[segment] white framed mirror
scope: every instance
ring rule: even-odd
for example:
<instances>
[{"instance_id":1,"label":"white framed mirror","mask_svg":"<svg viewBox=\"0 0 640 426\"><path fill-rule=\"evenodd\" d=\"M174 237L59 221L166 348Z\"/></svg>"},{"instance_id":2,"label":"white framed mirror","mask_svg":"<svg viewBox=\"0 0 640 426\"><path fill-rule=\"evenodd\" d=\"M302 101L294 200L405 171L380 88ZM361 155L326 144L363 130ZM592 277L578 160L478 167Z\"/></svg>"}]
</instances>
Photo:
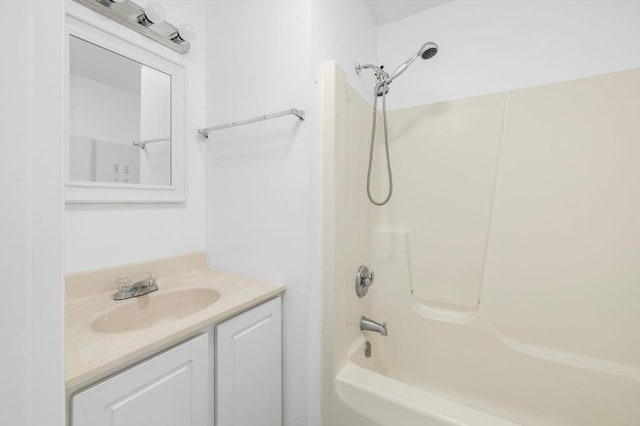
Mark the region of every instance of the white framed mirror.
<instances>
[{"instance_id":1,"label":"white framed mirror","mask_svg":"<svg viewBox=\"0 0 640 426\"><path fill-rule=\"evenodd\" d=\"M67 15L67 44L66 96L67 104L65 165L66 175L66 203L163 202L183 202L185 198L184 66L74 16Z\"/></svg>"}]
</instances>

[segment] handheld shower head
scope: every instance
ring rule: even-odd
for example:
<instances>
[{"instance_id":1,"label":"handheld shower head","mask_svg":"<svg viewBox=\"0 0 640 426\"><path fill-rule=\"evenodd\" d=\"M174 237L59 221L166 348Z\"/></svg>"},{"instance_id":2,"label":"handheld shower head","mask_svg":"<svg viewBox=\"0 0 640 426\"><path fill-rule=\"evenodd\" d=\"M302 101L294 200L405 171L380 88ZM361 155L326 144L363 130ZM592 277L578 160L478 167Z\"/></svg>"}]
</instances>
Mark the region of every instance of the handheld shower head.
<instances>
[{"instance_id":1,"label":"handheld shower head","mask_svg":"<svg viewBox=\"0 0 640 426\"><path fill-rule=\"evenodd\" d=\"M389 84L399 76L406 71L406 70L419 56L423 59L429 59L436 55L438 51L438 47L436 43L432 42L428 42L423 44L419 50L413 55L398 67L390 76L387 81L387 84Z\"/></svg>"},{"instance_id":2,"label":"handheld shower head","mask_svg":"<svg viewBox=\"0 0 640 426\"><path fill-rule=\"evenodd\" d=\"M374 90L373 115L371 139L367 175L367 195L372 204L379 206L385 205L391 198L393 191L393 183L391 162L389 152L389 142L387 121L386 96L390 89L389 85L399 76L419 57L426 60L431 58L437 54L438 50L437 44L433 42L427 42L422 45L419 50L403 63L389 76L382 65L378 66L370 64L361 65L356 63L355 70L358 75L362 69L373 69L376 77L376 84ZM384 143L386 156L388 183L388 189L386 197L381 201L376 200L372 195L371 188L371 181L376 131L376 119L378 110L377 107L378 97L382 97L382 115L384 135Z\"/></svg>"},{"instance_id":3,"label":"handheld shower head","mask_svg":"<svg viewBox=\"0 0 640 426\"><path fill-rule=\"evenodd\" d=\"M438 47L436 43L432 42L428 42L424 44L423 45L420 50L420 55L423 60L429 59L433 57L437 54L438 50Z\"/></svg>"}]
</instances>

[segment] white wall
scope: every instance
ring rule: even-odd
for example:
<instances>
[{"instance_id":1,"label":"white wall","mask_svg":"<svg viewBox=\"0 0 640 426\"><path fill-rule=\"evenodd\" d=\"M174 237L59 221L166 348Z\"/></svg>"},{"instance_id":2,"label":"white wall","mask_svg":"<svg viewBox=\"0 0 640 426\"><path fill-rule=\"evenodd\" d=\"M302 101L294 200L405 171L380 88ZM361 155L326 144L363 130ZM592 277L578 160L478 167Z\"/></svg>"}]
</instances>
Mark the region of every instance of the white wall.
<instances>
[{"instance_id":1,"label":"white wall","mask_svg":"<svg viewBox=\"0 0 640 426\"><path fill-rule=\"evenodd\" d=\"M186 120L187 168L187 202L171 204L105 205L66 205L65 230L66 269L67 273L170 256L205 250L204 217L205 208L203 146L195 131L204 124L205 96L205 72L206 36L205 3L196 0L176 1L162 0L169 20L174 23L190 22L199 30L199 37L193 42L190 53L181 57L186 67ZM158 53L176 55L163 47L114 23L115 30L137 39Z\"/></svg>"},{"instance_id":2,"label":"white wall","mask_svg":"<svg viewBox=\"0 0 640 426\"><path fill-rule=\"evenodd\" d=\"M108 142L123 144L130 146L132 141L140 138L141 102L141 95L130 91L79 75L70 75L69 82L69 97L70 135L77 135Z\"/></svg>"},{"instance_id":3,"label":"white wall","mask_svg":"<svg viewBox=\"0 0 640 426\"><path fill-rule=\"evenodd\" d=\"M310 236L312 227L309 200L312 191L309 170L312 165L309 121L300 122L293 116L213 133L207 143L207 250L211 267L241 272L288 285L283 304L283 422L287 425L307 425L307 402L308 291L310 279L317 271L310 263L309 254ZM307 1L217 1L208 3L207 22L210 29L207 42L207 125L213 125L287 109L292 107L308 109L311 89L310 56L310 7Z\"/></svg>"},{"instance_id":4,"label":"white wall","mask_svg":"<svg viewBox=\"0 0 640 426\"><path fill-rule=\"evenodd\" d=\"M95 168L93 163L95 144L90 138L73 135L70 135L69 140L69 175L71 180L89 181L94 179L95 173Z\"/></svg>"},{"instance_id":5,"label":"white wall","mask_svg":"<svg viewBox=\"0 0 640 426\"><path fill-rule=\"evenodd\" d=\"M372 99L373 85L370 75L366 74L357 75L355 71L355 62L377 64L377 27L364 0L342 1L329 1L317 0L312 2L312 50L314 79L319 82L320 64L324 61L334 61L346 72L348 83L365 98Z\"/></svg>"},{"instance_id":6,"label":"white wall","mask_svg":"<svg viewBox=\"0 0 640 426\"><path fill-rule=\"evenodd\" d=\"M295 107L307 109L308 119L302 123L291 117L213 133L207 144L207 249L211 267L237 271L288 285L283 308L284 330L284 421L285 425L320 424L320 328L321 308L320 285L320 188L319 85L320 61L337 58L347 69L361 56L363 61L376 61L376 28L363 1L219 1L208 3L207 124L212 125ZM369 88L352 72L353 84L368 94Z\"/></svg>"},{"instance_id":7,"label":"white wall","mask_svg":"<svg viewBox=\"0 0 640 426\"><path fill-rule=\"evenodd\" d=\"M171 85L170 76L149 67L142 67L141 71L140 94L140 140L163 137L171 138L171 113L169 105L171 105ZM148 144L144 150L140 150L140 182L159 185L171 185L171 145L169 140Z\"/></svg>"},{"instance_id":8,"label":"white wall","mask_svg":"<svg viewBox=\"0 0 640 426\"><path fill-rule=\"evenodd\" d=\"M69 79L69 123L70 133L69 174L71 180L94 180L102 182L139 182L140 155L139 148L132 146L132 141L140 138L141 119L140 94L77 74L70 74ZM120 165L116 170L115 164Z\"/></svg>"},{"instance_id":9,"label":"white wall","mask_svg":"<svg viewBox=\"0 0 640 426\"><path fill-rule=\"evenodd\" d=\"M395 82L388 98L388 105L392 108L411 106L586 77L640 66L640 2L597 0L567 1L541 0L516 1L498 0L488 1L457 0L409 17L379 27L379 60L391 71L419 48L423 42L434 40L441 46L437 56L425 62L419 60Z\"/></svg>"},{"instance_id":10,"label":"white wall","mask_svg":"<svg viewBox=\"0 0 640 426\"><path fill-rule=\"evenodd\" d=\"M0 26L12 35L12 41L4 48L0 70L0 177L3 183L0 219L0 344L2 350L0 357L0 425L60 425L65 423L63 345L64 295L62 253L63 197L62 187L63 165L62 159L63 141L63 80L62 75L63 1L30 2L13 0L0 2Z\"/></svg>"}]
</instances>

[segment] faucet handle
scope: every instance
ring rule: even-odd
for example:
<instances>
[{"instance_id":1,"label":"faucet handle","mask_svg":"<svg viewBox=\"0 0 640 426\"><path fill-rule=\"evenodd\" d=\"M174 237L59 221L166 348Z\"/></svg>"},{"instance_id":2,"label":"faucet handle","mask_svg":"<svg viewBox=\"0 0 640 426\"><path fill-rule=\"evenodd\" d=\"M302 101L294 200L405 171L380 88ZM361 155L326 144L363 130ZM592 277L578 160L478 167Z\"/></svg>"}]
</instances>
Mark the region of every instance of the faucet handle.
<instances>
[{"instance_id":1,"label":"faucet handle","mask_svg":"<svg viewBox=\"0 0 640 426\"><path fill-rule=\"evenodd\" d=\"M374 272L370 270L367 266L361 265L358 270L356 274L355 286L358 297L362 297L366 295L369 286L373 284L375 276Z\"/></svg>"},{"instance_id":2,"label":"faucet handle","mask_svg":"<svg viewBox=\"0 0 640 426\"><path fill-rule=\"evenodd\" d=\"M370 271L370 272L369 276L365 276L364 279L364 285L369 286L372 284L375 278L375 274L374 271Z\"/></svg>"}]
</instances>

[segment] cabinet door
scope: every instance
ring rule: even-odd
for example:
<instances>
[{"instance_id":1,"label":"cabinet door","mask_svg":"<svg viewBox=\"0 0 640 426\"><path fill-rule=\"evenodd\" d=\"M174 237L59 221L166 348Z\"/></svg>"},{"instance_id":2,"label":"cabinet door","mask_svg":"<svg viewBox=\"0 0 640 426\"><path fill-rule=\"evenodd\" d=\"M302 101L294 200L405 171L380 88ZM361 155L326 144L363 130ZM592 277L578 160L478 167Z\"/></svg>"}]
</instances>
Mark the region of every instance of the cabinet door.
<instances>
[{"instance_id":1,"label":"cabinet door","mask_svg":"<svg viewBox=\"0 0 640 426\"><path fill-rule=\"evenodd\" d=\"M216 394L217 398L216 411L217 426L281 426L281 317L280 298L278 297L218 325L216 329Z\"/></svg>"},{"instance_id":2,"label":"cabinet door","mask_svg":"<svg viewBox=\"0 0 640 426\"><path fill-rule=\"evenodd\" d=\"M72 400L72 426L94 426L98 425L131 426L135 425L146 426L207 425L207 417L209 366L208 334L204 334L194 338L110 378L75 395Z\"/></svg>"}]
</instances>

